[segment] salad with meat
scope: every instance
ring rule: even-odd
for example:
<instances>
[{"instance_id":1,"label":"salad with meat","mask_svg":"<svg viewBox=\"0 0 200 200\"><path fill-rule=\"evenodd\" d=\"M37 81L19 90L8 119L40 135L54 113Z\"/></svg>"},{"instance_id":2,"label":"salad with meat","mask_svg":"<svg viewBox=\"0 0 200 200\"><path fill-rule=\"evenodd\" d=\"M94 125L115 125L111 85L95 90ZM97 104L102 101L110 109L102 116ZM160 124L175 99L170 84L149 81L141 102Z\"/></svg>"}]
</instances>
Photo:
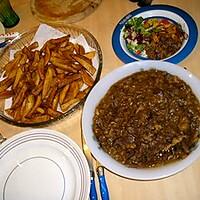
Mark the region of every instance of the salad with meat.
<instances>
[{"instance_id":1,"label":"salad with meat","mask_svg":"<svg viewBox=\"0 0 200 200\"><path fill-rule=\"evenodd\" d=\"M134 53L143 57L155 60L161 60L169 57L176 53L182 46L184 42L188 37L187 33L185 33L180 24L173 22L165 18L152 18L144 19L141 17L134 17L129 19L125 25L123 31L123 37L126 43L126 46L129 52Z\"/></svg>"}]
</instances>

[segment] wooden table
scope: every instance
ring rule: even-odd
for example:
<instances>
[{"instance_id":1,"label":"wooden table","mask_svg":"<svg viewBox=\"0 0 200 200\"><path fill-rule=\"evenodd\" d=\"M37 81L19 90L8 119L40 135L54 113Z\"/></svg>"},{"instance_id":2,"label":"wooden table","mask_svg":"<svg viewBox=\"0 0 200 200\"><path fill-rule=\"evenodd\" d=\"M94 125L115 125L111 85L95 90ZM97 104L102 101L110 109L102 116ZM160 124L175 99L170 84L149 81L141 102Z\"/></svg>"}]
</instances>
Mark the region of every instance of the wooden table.
<instances>
[{"instance_id":1,"label":"wooden table","mask_svg":"<svg viewBox=\"0 0 200 200\"><path fill-rule=\"evenodd\" d=\"M184 171L166 179L154 181L143 181L129 180L118 176L106 170L106 176L110 194L110 199L115 200L126 200L130 199L139 200L200 200L200 160L195 162L192 166L184 170ZM103 66L102 77L109 72L117 68L123 64L116 56L112 48L111 41L112 33L118 21L129 12L137 8L137 4L129 2L128 0L103 0L97 10L83 20L75 24L81 26L91 32L97 39L103 51ZM20 21L18 25L11 29L6 30L9 31L22 31L27 30L39 24L38 20L32 16L30 9L30 4L29 0L10 0L13 7L20 17ZM81 138L80 140L81 133L80 124L81 110L72 116L71 118L60 121L48 127L50 129L56 130L64 133L71 138L78 144L81 146ZM200 23L200 4L199 0L194 0L190 1L186 0L154 0L153 4L167 4L179 7L185 10L193 16L198 26ZM200 49L199 44L193 53L179 65L185 66L200 79L200 74L199 57L198 53ZM30 128L23 128L12 126L1 121L0 122L0 131L4 136L8 138L15 134Z\"/></svg>"}]
</instances>

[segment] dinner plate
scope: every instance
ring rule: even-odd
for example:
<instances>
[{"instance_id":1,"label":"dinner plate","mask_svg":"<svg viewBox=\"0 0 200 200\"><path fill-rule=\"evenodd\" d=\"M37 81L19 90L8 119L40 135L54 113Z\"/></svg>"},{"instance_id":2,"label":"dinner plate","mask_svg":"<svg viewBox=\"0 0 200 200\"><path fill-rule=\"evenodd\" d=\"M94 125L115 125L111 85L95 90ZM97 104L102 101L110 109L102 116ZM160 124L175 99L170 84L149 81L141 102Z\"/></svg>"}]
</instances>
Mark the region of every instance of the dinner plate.
<instances>
[{"instance_id":1,"label":"dinner plate","mask_svg":"<svg viewBox=\"0 0 200 200\"><path fill-rule=\"evenodd\" d=\"M18 199L23 200L69 200L87 200L89 196L90 182L90 176L88 164L82 152L76 143L62 133L56 131L45 129L34 129L20 133L4 142L0 147L0 164L1 168L0 173L0 200L14 200Z\"/></svg>"},{"instance_id":2,"label":"dinner plate","mask_svg":"<svg viewBox=\"0 0 200 200\"><path fill-rule=\"evenodd\" d=\"M132 18L133 17L143 17L144 19L153 18L159 18L166 19L173 22L178 23L181 25L185 33L187 33L188 37L184 42L182 46L178 52L171 56L163 60L174 63L178 63L180 62L188 56L192 51L196 45L198 38L198 29L196 24L194 20L188 13L184 11L179 8L167 5L153 5L151 6L143 7L135 10L129 13L120 20L114 30L112 37L112 44L115 54L125 63L134 62L132 61L141 60L147 60L148 58L140 56L134 53L128 51L125 41L123 38L123 29L128 20Z\"/></svg>"},{"instance_id":3,"label":"dinner plate","mask_svg":"<svg viewBox=\"0 0 200 200\"><path fill-rule=\"evenodd\" d=\"M82 128L85 140L89 148L96 159L104 166L109 170L118 175L126 178L140 180L154 180L168 177L177 173L181 171L190 165L196 160L200 157L200 144L196 145L196 147L185 159L169 163L163 166L158 167L146 168L130 168L120 163L115 160L100 147L98 142L94 134L93 129L93 119L96 107L112 85L118 81L134 73L138 72L142 70L148 70L152 68L159 70L166 71L171 74L179 77L189 85L192 89L197 98L200 100L200 80L187 70L175 64L163 61L154 61L148 60L146 61L138 61L126 64L122 66L108 74L102 79L97 83L90 93L84 105L82 117Z\"/></svg>"}]
</instances>

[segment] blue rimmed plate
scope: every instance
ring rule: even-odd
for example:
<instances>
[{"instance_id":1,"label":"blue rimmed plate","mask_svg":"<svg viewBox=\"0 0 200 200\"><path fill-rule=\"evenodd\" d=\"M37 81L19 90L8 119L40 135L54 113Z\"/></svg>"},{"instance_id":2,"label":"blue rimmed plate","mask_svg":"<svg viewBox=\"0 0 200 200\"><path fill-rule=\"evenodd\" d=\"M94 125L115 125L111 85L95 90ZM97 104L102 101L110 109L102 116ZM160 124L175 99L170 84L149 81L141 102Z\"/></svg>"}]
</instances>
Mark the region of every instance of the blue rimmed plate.
<instances>
[{"instance_id":1,"label":"blue rimmed plate","mask_svg":"<svg viewBox=\"0 0 200 200\"><path fill-rule=\"evenodd\" d=\"M198 29L196 24L193 18L187 13L179 8L167 5L153 5L151 6L143 7L133 11L129 13L121 19L115 28L112 37L112 45L115 52L118 57L125 63L127 63L139 60L148 60L148 58L140 56L132 52L131 52L127 49L126 42L123 38L123 30L128 20L134 17L142 17L145 19L152 18L161 18L166 19L173 22L178 23L182 26L183 31L188 35L188 37L183 43L182 47L173 55L163 60L174 63L178 63L185 59L192 51L196 45L198 40Z\"/></svg>"},{"instance_id":2,"label":"blue rimmed plate","mask_svg":"<svg viewBox=\"0 0 200 200\"><path fill-rule=\"evenodd\" d=\"M32 129L16 135L10 138L1 145L0 146L0 164L1 168L0 173L0 200L13 200L17 199L24 200L53 200L57 199L62 200L80 199L85 200L89 199L90 181L90 174L88 165L83 153L77 144L65 135L59 132L47 129Z\"/></svg>"}]
</instances>

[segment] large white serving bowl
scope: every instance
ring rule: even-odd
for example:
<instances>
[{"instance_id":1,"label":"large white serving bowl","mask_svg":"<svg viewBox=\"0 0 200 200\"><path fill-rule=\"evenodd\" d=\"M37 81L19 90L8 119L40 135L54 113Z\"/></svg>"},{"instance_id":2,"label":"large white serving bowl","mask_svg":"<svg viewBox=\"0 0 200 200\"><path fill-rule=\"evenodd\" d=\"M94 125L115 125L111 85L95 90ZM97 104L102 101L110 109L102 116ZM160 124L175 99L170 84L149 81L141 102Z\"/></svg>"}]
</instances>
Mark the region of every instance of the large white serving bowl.
<instances>
[{"instance_id":1,"label":"large white serving bowl","mask_svg":"<svg viewBox=\"0 0 200 200\"><path fill-rule=\"evenodd\" d=\"M92 90L89 95L86 101L83 109L82 122L82 128L85 139L87 144L95 158L104 166L109 170L121 176L132 179L141 180L152 180L164 178L175 174L181 171L193 163L200 155L200 146L198 143L196 147L185 159L171 163L161 167L139 169L133 168L129 168L121 164L115 160L100 148L92 129L94 112L96 107L111 86L112 85L119 80L125 77L141 70L147 70L151 68L166 71L171 74L176 75L186 82L192 89L197 98L200 99L200 80L187 70L175 64L170 63L161 61L138 61L136 62L130 63L118 68L110 73L100 80Z\"/></svg>"}]
</instances>

